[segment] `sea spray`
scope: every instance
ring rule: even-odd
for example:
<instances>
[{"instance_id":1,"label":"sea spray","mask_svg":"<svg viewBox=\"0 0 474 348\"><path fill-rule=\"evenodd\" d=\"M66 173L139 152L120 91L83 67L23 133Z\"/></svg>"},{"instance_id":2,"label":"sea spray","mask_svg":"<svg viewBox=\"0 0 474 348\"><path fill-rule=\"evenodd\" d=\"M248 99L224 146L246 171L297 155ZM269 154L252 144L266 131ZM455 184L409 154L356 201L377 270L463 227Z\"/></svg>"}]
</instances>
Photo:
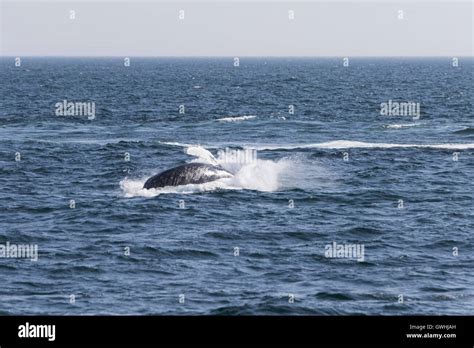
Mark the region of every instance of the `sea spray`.
<instances>
[{"instance_id":1,"label":"sea spray","mask_svg":"<svg viewBox=\"0 0 474 348\"><path fill-rule=\"evenodd\" d=\"M290 161L286 159L276 160L277 161L258 159L250 161L235 162L231 159L240 157L235 157L235 153L228 151L220 151L216 159L206 148L198 146L193 146L188 148L185 152L196 157L193 161L197 161L210 164L219 165L235 175L231 178L224 178L201 184L193 184L171 187L166 187L154 189L143 189L143 185L147 177L137 179L125 178L120 182L120 186L125 197L153 197L161 194L172 193L186 194L220 189L225 190L240 190L244 189L268 192L278 190L280 186L279 179L281 175L286 170L290 168Z\"/></svg>"}]
</instances>

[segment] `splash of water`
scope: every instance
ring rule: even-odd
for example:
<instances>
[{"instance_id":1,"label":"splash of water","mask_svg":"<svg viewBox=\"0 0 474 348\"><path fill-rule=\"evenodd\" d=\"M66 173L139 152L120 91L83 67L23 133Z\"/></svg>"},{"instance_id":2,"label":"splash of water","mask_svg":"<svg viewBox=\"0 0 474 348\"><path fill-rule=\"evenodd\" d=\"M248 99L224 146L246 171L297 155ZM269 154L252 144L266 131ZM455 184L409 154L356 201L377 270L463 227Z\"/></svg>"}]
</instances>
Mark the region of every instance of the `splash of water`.
<instances>
[{"instance_id":1,"label":"splash of water","mask_svg":"<svg viewBox=\"0 0 474 348\"><path fill-rule=\"evenodd\" d=\"M216 190L216 189L231 190L240 190L244 189L268 192L276 191L281 187L280 182L281 175L291 167L291 160L287 159L282 159L277 161L258 159L251 161L235 162L235 156L227 152L219 152L218 157L214 157L211 152L200 146L191 146L186 149L186 153L195 157L191 162L198 162L218 165L232 173L233 177L219 179L208 183L183 185L174 187L168 187L152 189L143 189L143 185L147 178L134 179L126 178L121 181L120 185L125 197L152 197L166 193L179 193L183 194Z\"/></svg>"}]
</instances>

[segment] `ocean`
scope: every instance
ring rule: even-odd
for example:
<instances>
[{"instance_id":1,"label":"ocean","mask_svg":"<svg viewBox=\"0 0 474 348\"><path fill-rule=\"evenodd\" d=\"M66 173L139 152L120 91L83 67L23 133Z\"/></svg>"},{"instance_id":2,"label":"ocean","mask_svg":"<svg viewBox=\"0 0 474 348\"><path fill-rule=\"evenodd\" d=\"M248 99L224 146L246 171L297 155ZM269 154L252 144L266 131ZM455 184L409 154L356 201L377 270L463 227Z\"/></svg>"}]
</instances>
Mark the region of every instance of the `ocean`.
<instances>
[{"instance_id":1,"label":"ocean","mask_svg":"<svg viewBox=\"0 0 474 348\"><path fill-rule=\"evenodd\" d=\"M350 58L346 67L341 58L241 58L237 67L233 58L132 58L126 67L123 58L22 58L18 67L13 57L0 58L0 315L86 315L95 314L148 315L466 315L474 312L474 189L473 58L459 58L459 66L453 66L451 58ZM187 162L206 162L210 156L235 176L201 184L145 190L142 184L152 175ZM12 256L11 245L36 245L37 260ZM87 112L69 114L60 109L70 103L87 103ZM250 160L241 160L241 154L251 154Z\"/></svg>"}]
</instances>

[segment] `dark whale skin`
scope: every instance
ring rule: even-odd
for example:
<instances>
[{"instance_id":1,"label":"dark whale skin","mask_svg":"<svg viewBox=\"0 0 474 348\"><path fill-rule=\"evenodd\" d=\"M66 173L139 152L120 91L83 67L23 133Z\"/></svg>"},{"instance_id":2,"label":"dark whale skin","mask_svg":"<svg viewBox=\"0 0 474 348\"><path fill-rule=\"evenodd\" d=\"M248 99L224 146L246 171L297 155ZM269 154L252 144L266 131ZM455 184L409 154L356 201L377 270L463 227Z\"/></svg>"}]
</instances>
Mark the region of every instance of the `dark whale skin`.
<instances>
[{"instance_id":1,"label":"dark whale skin","mask_svg":"<svg viewBox=\"0 0 474 348\"><path fill-rule=\"evenodd\" d=\"M153 176L146 181L143 187L145 189L157 188L169 186L177 186L191 184L200 184L213 181L221 178L232 177L232 174L220 167L201 163L189 163L169 169Z\"/></svg>"}]
</instances>

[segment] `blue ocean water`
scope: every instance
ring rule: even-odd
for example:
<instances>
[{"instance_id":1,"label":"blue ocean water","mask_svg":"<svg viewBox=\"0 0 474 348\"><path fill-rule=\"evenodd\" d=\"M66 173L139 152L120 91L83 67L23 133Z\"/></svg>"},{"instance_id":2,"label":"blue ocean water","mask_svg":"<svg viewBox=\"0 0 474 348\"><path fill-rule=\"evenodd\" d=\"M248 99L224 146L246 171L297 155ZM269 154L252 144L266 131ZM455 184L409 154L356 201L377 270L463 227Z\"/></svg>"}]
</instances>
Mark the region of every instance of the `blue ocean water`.
<instances>
[{"instance_id":1,"label":"blue ocean water","mask_svg":"<svg viewBox=\"0 0 474 348\"><path fill-rule=\"evenodd\" d=\"M0 257L0 314L232 314L345 315L472 314L474 310L474 189L473 58L461 58L458 67L453 67L450 58L405 58L351 59L347 68L339 58L241 58L239 67L234 67L232 58L132 58L130 67L125 67L121 58L23 58L18 68L12 58L0 58L0 243L38 244L38 261ZM233 166L235 180L148 191L141 188L146 179L157 172L197 159L185 153L189 148L210 152L224 164L227 158L219 151L257 149L257 162ZM380 115L381 102L420 102L421 117ZM95 102L95 117L55 115L56 102ZM364 260L326 257L326 246L354 244L364 247Z\"/></svg>"}]
</instances>

